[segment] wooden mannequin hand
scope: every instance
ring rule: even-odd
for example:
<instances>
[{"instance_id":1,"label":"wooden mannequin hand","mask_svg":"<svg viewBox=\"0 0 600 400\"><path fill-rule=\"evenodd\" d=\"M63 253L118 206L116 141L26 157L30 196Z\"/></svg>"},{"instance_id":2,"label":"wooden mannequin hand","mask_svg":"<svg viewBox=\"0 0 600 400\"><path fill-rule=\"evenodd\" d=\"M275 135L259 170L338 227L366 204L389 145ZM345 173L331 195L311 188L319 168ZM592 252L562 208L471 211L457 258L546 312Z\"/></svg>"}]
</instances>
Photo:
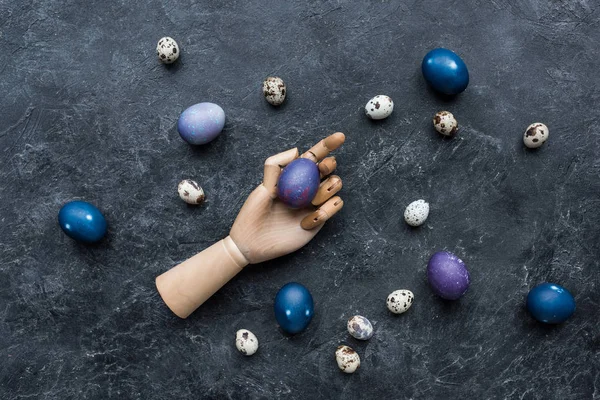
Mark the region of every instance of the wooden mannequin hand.
<instances>
[{"instance_id":1,"label":"wooden mannequin hand","mask_svg":"<svg viewBox=\"0 0 600 400\"><path fill-rule=\"evenodd\" d=\"M292 149L268 158L265 164L264 181L250 195L240 211L234 223L229 236L167 271L156 278L156 286L166 305L179 317L186 318L249 263L256 263L275 258L294 251L308 243L321 228L324 222L342 208L343 202L338 196L334 196L342 187L341 179L336 176L329 176L336 166L335 158L326 156L344 143L345 137L343 133L335 133L324 139L301 156L317 163L322 178L326 177L312 202L314 207L296 210L287 207L276 197L276 185L283 167L298 157L298 149Z\"/></svg>"},{"instance_id":2,"label":"wooden mannequin hand","mask_svg":"<svg viewBox=\"0 0 600 400\"><path fill-rule=\"evenodd\" d=\"M336 167L335 157L326 157L329 153L342 145L345 139L344 133L337 132L322 140L301 156L317 163L323 180L313 201L314 207L293 210L277 199L276 187L279 176L283 168L299 156L297 147L268 158L265 163L264 180L250 195L237 216L230 233L231 238L249 263L257 263L272 259L295 251L307 244L318 232L326 221L342 208L343 202L339 196L332 197L342 188L342 180L337 176L328 176Z\"/></svg>"}]
</instances>

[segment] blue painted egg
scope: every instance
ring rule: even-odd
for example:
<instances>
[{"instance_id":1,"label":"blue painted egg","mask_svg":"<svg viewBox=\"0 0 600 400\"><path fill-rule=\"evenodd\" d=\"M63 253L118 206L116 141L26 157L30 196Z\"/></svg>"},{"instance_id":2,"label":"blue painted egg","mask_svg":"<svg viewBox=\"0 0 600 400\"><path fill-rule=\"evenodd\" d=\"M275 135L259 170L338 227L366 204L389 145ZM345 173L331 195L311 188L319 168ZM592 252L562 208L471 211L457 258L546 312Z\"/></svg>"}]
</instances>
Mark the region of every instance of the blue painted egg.
<instances>
[{"instance_id":1,"label":"blue painted egg","mask_svg":"<svg viewBox=\"0 0 600 400\"><path fill-rule=\"evenodd\" d=\"M105 236L107 228L107 224L105 219L101 212L93 205L87 202L81 201L71 201L63 206L59 212L58 219L60 225L63 231L71 238L81 242L92 243L99 241Z\"/></svg>"},{"instance_id":2,"label":"blue painted egg","mask_svg":"<svg viewBox=\"0 0 600 400\"><path fill-rule=\"evenodd\" d=\"M444 299L449 300L456 300L463 296L469 288L470 282L470 275L463 261L455 255L446 251L442 251L434 253L427 264L427 277L430 285L434 293Z\"/></svg>"},{"instance_id":3,"label":"blue painted egg","mask_svg":"<svg viewBox=\"0 0 600 400\"><path fill-rule=\"evenodd\" d=\"M308 159L302 158L298 158L286 166L280 175L277 186L277 193L279 198L287 205L292 208L301 208L309 206L317 193L320 183L320 174L316 163Z\"/></svg>"},{"instance_id":4,"label":"blue painted egg","mask_svg":"<svg viewBox=\"0 0 600 400\"><path fill-rule=\"evenodd\" d=\"M290 334L295 334L304 330L308 325L313 317L314 307L312 296L306 287L296 282L292 282L285 285L280 289L275 298L274 310L276 319L281 328L286 332Z\"/></svg>"},{"instance_id":5,"label":"blue painted egg","mask_svg":"<svg viewBox=\"0 0 600 400\"><path fill-rule=\"evenodd\" d=\"M177 125L178 132L183 139L190 144L197 145L205 144L216 138L222 132L225 122L225 114L222 108L216 104L204 102L192 106L186 109L180 116Z\"/></svg>"},{"instance_id":6,"label":"blue painted egg","mask_svg":"<svg viewBox=\"0 0 600 400\"><path fill-rule=\"evenodd\" d=\"M450 50L443 48L437 48L427 53L422 62L422 72L425 79L436 91L449 95L454 95L462 92L467 88L469 81L469 75L467 67L463 60L457 54Z\"/></svg>"},{"instance_id":7,"label":"blue painted egg","mask_svg":"<svg viewBox=\"0 0 600 400\"><path fill-rule=\"evenodd\" d=\"M567 320L574 312L576 307L574 298L568 290L559 285L551 283L543 283L530 290L527 297L526 305L528 310L537 321L549 324L559 324Z\"/></svg>"}]
</instances>

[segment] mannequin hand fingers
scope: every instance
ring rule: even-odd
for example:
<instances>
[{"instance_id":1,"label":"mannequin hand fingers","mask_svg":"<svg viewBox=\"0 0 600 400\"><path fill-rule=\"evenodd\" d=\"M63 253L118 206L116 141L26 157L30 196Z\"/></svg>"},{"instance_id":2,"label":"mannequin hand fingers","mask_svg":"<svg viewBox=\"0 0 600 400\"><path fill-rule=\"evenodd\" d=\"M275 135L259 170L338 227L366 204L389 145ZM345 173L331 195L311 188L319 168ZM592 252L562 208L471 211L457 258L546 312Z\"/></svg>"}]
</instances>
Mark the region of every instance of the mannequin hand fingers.
<instances>
[{"instance_id":1,"label":"mannequin hand fingers","mask_svg":"<svg viewBox=\"0 0 600 400\"><path fill-rule=\"evenodd\" d=\"M319 208L315 211L306 217L301 221L301 227L306 230L313 229L323 224L340 210L343 206L343 201L338 195L330 199Z\"/></svg>"},{"instance_id":2,"label":"mannequin hand fingers","mask_svg":"<svg viewBox=\"0 0 600 400\"><path fill-rule=\"evenodd\" d=\"M318 206L324 203L333 196L341 190L342 186L342 181L340 177L336 175L332 175L322 182L319 187L317 193L312 201L312 205Z\"/></svg>"},{"instance_id":3,"label":"mannequin hand fingers","mask_svg":"<svg viewBox=\"0 0 600 400\"><path fill-rule=\"evenodd\" d=\"M338 148L344 143L345 139L345 135L341 132L337 132L333 134L322 140L306 152L302 154L301 158L306 158L316 162L323 160L329 153Z\"/></svg>"},{"instance_id":4,"label":"mannequin hand fingers","mask_svg":"<svg viewBox=\"0 0 600 400\"><path fill-rule=\"evenodd\" d=\"M293 148L284 152L274 155L270 157L265 161L264 172L263 185L270 191L274 192L279 176L283 167L284 167L292 161L297 158L299 153L297 148Z\"/></svg>"},{"instance_id":5,"label":"mannequin hand fingers","mask_svg":"<svg viewBox=\"0 0 600 400\"><path fill-rule=\"evenodd\" d=\"M321 161L318 165L320 173L321 178L331 174L336 168L337 166L337 162L335 157L331 156L327 157Z\"/></svg>"}]
</instances>

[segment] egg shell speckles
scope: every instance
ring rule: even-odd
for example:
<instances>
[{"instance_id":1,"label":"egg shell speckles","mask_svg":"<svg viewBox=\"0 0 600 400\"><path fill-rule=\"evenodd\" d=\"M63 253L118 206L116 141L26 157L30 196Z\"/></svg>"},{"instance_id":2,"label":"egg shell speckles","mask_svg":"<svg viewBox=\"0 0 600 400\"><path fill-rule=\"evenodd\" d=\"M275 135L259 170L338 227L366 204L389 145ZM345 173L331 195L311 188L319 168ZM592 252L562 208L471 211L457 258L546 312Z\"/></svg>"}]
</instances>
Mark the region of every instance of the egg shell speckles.
<instances>
[{"instance_id":1,"label":"egg shell speckles","mask_svg":"<svg viewBox=\"0 0 600 400\"><path fill-rule=\"evenodd\" d=\"M397 314L401 314L407 311L411 306L414 299L414 294L409 290L402 290L397 290L388 295L386 302L387 307L392 313Z\"/></svg>"},{"instance_id":2,"label":"egg shell speckles","mask_svg":"<svg viewBox=\"0 0 600 400\"><path fill-rule=\"evenodd\" d=\"M174 62L178 59L180 53L178 45L175 40L170 37L162 37L158 42L156 49L156 51L160 61L165 64L170 64Z\"/></svg>"},{"instance_id":3,"label":"egg shell speckles","mask_svg":"<svg viewBox=\"0 0 600 400\"><path fill-rule=\"evenodd\" d=\"M335 355L337 364L341 371L348 374L353 373L360 367L360 358L358 354L350 346L342 345L337 348Z\"/></svg>"},{"instance_id":4,"label":"egg shell speckles","mask_svg":"<svg viewBox=\"0 0 600 400\"><path fill-rule=\"evenodd\" d=\"M182 112L178 120L177 127L179 133L183 140L190 144L197 145L205 144L215 139L221 132L225 124L225 114L222 108L216 104L208 102L203 102L191 106Z\"/></svg>"},{"instance_id":5,"label":"egg shell speckles","mask_svg":"<svg viewBox=\"0 0 600 400\"><path fill-rule=\"evenodd\" d=\"M365 112L367 116L371 119L375 120L379 120L387 118L393 111L394 105L393 101L389 96L383 95L377 95L368 101L368 102L365 106Z\"/></svg>"},{"instance_id":6,"label":"egg shell speckles","mask_svg":"<svg viewBox=\"0 0 600 400\"><path fill-rule=\"evenodd\" d=\"M421 199L411 202L406 208L404 214L404 218L406 223L411 226L416 227L421 225L425 222L428 217L430 208L428 203Z\"/></svg>"},{"instance_id":7,"label":"egg shell speckles","mask_svg":"<svg viewBox=\"0 0 600 400\"><path fill-rule=\"evenodd\" d=\"M263 83L263 93L267 102L274 106L278 106L282 104L286 97L286 92L287 88L284 82L281 78L277 77L267 77Z\"/></svg>"},{"instance_id":8,"label":"egg shell speckles","mask_svg":"<svg viewBox=\"0 0 600 400\"><path fill-rule=\"evenodd\" d=\"M250 331L245 329L241 329L236 332L236 337L235 344L236 342L236 347L243 355L250 356L255 354L258 349L258 340L254 334Z\"/></svg>"},{"instance_id":9,"label":"egg shell speckles","mask_svg":"<svg viewBox=\"0 0 600 400\"><path fill-rule=\"evenodd\" d=\"M430 285L434 293L444 299L449 300L456 300L463 296L469 288L470 282L470 275L463 261L455 255L446 251L442 251L434 253L427 264L427 277Z\"/></svg>"},{"instance_id":10,"label":"egg shell speckles","mask_svg":"<svg viewBox=\"0 0 600 400\"><path fill-rule=\"evenodd\" d=\"M433 119L434 128L441 134L447 136L454 136L458 129L458 124L453 114L447 111L441 111L436 113Z\"/></svg>"},{"instance_id":11,"label":"egg shell speckles","mask_svg":"<svg viewBox=\"0 0 600 400\"><path fill-rule=\"evenodd\" d=\"M541 146L545 143L549 136L549 129L545 124L541 123L533 123L527 127L523 137L523 141L526 147L531 148L537 148Z\"/></svg>"},{"instance_id":12,"label":"egg shell speckles","mask_svg":"<svg viewBox=\"0 0 600 400\"><path fill-rule=\"evenodd\" d=\"M359 315L357 315L350 318L347 323L347 329L350 335L359 340L366 340L370 339L373 335L374 331L373 327L370 321L366 318Z\"/></svg>"},{"instance_id":13,"label":"egg shell speckles","mask_svg":"<svg viewBox=\"0 0 600 400\"><path fill-rule=\"evenodd\" d=\"M298 158L286 166L278 179L277 190L278 197L288 206L292 208L301 208L309 206L317 193L320 183L320 174L317 166L313 161L303 158Z\"/></svg>"},{"instance_id":14,"label":"egg shell speckles","mask_svg":"<svg viewBox=\"0 0 600 400\"><path fill-rule=\"evenodd\" d=\"M178 193L181 199L185 202L189 204L195 205L200 204L204 201L205 195L203 190L196 182L192 180L187 179L181 181L178 185Z\"/></svg>"}]
</instances>

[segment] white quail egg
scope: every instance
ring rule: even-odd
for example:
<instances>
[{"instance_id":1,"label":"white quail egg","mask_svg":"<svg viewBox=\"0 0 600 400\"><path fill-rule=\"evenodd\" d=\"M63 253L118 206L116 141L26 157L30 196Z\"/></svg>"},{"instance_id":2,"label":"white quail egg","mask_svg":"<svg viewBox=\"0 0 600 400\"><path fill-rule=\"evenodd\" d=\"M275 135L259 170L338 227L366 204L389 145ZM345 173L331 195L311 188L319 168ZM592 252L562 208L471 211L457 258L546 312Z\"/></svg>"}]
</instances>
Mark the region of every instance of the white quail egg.
<instances>
[{"instance_id":1,"label":"white quail egg","mask_svg":"<svg viewBox=\"0 0 600 400\"><path fill-rule=\"evenodd\" d=\"M392 100L389 96L383 95L378 95L369 100L365 107L365 112L368 117L374 120L380 120L388 117L393 112L394 104Z\"/></svg>"},{"instance_id":2,"label":"white quail egg","mask_svg":"<svg viewBox=\"0 0 600 400\"><path fill-rule=\"evenodd\" d=\"M337 348L336 353L336 359L338 366L343 372L348 373L354 373L360 366L360 358L358 354L350 347L346 345L342 345Z\"/></svg>"},{"instance_id":3,"label":"white quail egg","mask_svg":"<svg viewBox=\"0 0 600 400\"><path fill-rule=\"evenodd\" d=\"M174 62L178 59L180 53L178 45L175 40L170 37L162 37L158 42L156 49L156 51L160 61L165 64L170 64Z\"/></svg>"},{"instance_id":4,"label":"white quail egg","mask_svg":"<svg viewBox=\"0 0 600 400\"><path fill-rule=\"evenodd\" d=\"M407 224L411 226L416 227L421 225L425 222L428 217L429 213L429 204L424 200L420 199L412 202L406 208L404 214L404 218Z\"/></svg>"},{"instance_id":5,"label":"white quail egg","mask_svg":"<svg viewBox=\"0 0 600 400\"><path fill-rule=\"evenodd\" d=\"M362 340L366 340L370 339L373 335L374 331L373 327L370 321L366 318L360 315L356 315L349 319L347 323L347 328L350 335L357 339Z\"/></svg>"},{"instance_id":6,"label":"white quail egg","mask_svg":"<svg viewBox=\"0 0 600 400\"><path fill-rule=\"evenodd\" d=\"M433 123L436 131L443 135L448 136L454 136L458 129L458 123L453 114L447 111L441 111L436 113L433 119Z\"/></svg>"},{"instance_id":7,"label":"white quail egg","mask_svg":"<svg viewBox=\"0 0 600 400\"><path fill-rule=\"evenodd\" d=\"M279 77L267 77L263 83L263 93L267 102L274 106L278 106L282 104L286 97L286 86L283 80Z\"/></svg>"},{"instance_id":8,"label":"white quail egg","mask_svg":"<svg viewBox=\"0 0 600 400\"><path fill-rule=\"evenodd\" d=\"M205 195L203 190L196 182L192 180L187 179L181 181L178 185L178 193L181 199L187 203L195 205L202 203L205 199Z\"/></svg>"},{"instance_id":9,"label":"white quail egg","mask_svg":"<svg viewBox=\"0 0 600 400\"><path fill-rule=\"evenodd\" d=\"M256 336L250 331L246 329L241 329L236 332L236 347L243 355L250 356L255 354L258 348L258 340Z\"/></svg>"},{"instance_id":10,"label":"white quail egg","mask_svg":"<svg viewBox=\"0 0 600 400\"><path fill-rule=\"evenodd\" d=\"M407 311L411 306L413 302L414 298L413 293L409 290L397 290L388 295L386 302L387 307L391 312L397 314L401 314Z\"/></svg>"},{"instance_id":11,"label":"white quail egg","mask_svg":"<svg viewBox=\"0 0 600 400\"><path fill-rule=\"evenodd\" d=\"M541 146L548 139L549 135L549 129L545 124L541 123L534 123L529 125L527 129L524 134L523 139L525 146L529 148L537 148Z\"/></svg>"}]
</instances>

